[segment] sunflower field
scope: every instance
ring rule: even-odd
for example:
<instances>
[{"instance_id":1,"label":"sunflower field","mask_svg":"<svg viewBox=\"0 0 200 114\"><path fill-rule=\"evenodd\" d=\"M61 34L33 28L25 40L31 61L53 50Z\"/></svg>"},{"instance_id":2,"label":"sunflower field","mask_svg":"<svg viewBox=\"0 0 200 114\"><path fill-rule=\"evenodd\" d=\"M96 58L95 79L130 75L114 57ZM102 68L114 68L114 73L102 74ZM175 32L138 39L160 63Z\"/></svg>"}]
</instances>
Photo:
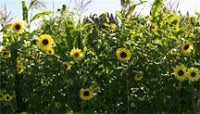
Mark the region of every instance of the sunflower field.
<instances>
[{"instance_id":1,"label":"sunflower field","mask_svg":"<svg viewBox=\"0 0 200 114\"><path fill-rule=\"evenodd\" d=\"M121 0L121 11L117 11L115 15L106 12L100 15L93 14L89 16L85 16L75 11L71 11L64 5L59 9L55 11L42 11L34 15L30 15L30 12L36 8L37 0L31 0L30 5L22 0L23 20L13 21L7 24L3 24L4 17L0 17L2 29L1 29L3 40L0 44L2 48L0 52L0 111L2 114L19 113L23 114L32 113L130 113L177 113L200 114L200 12L196 12L194 16L188 14L184 15L173 11L168 8L163 4L163 0L155 0L152 5L150 14L145 16L141 15L134 15L135 8L146 1L141 0L137 3L134 3L129 0ZM36 29L31 30L31 25L35 22L41 23Z\"/></svg>"}]
</instances>

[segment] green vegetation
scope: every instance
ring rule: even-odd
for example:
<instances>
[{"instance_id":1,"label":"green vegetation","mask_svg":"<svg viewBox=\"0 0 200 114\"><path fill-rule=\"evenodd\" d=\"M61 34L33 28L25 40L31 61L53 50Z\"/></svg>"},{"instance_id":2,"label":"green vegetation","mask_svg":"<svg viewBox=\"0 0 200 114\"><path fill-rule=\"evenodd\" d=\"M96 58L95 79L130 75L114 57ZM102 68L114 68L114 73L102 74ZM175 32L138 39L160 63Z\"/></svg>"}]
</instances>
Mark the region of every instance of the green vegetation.
<instances>
[{"instance_id":1,"label":"green vegetation","mask_svg":"<svg viewBox=\"0 0 200 114\"><path fill-rule=\"evenodd\" d=\"M155 0L152 6L151 12L149 16L133 15L134 9L145 2L141 0L139 3L133 3L129 0L121 0L122 10L117 12L116 15L104 13L99 16L94 14L88 17L84 17L80 14L69 11L65 5L56 11L44 11L33 16L28 15L30 11L38 7L33 4L42 5L38 0L33 0L28 6L24 1L22 2L23 16L23 21L16 21L6 25L2 24L3 40L1 44L3 47L0 54L0 109L2 113L102 113L191 113L200 113L200 35L200 12L193 16L178 14L164 7L162 0ZM30 24L41 18L41 25L30 33Z\"/></svg>"}]
</instances>

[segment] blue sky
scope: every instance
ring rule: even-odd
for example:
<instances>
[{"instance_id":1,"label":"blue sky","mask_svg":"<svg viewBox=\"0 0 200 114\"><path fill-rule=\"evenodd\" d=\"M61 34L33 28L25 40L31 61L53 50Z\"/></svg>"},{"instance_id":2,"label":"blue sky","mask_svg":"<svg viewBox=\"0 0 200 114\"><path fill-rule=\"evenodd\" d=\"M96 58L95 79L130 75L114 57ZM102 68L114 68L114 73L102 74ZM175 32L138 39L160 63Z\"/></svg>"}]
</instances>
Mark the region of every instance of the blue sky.
<instances>
[{"instance_id":1,"label":"blue sky","mask_svg":"<svg viewBox=\"0 0 200 114\"><path fill-rule=\"evenodd\" d=\"M88 15L92 13L95 13L100 14L106 11L111 13L115 13L118 10L120 10L120 0L91 0L93 1L88 7L88 11L83 15ZM10 16L14 17L14 20L22 20L22 14L21 1L23 0L0 0L0 10L2 9L5 4L7 8L7 11L11 11L12 13L12 15ZM167 1L172 1L179 4L178 10L180 10L185 15L188 10L192 15L196 12L200 12L200 0L169 0ZM64 4L69 5L70 0L50 0L44 0L46 4L47 8L43 10L56 10L56 9L61 7L63 3ZM151 6L154 0L147 0L148 2L142 6L141 6L137 8L136 9L137 12L141 12L141 14L145 15L149 13ZM74 5L74 0L71 0L72 1L73 1L70 7L71 11L73 9ZM2 40L2 33L0 33L0 43ZM30 0L25 0L27 4L28 2L29 4ZM38 12L40 11L34 11L33 14ZM132 0L136 2L140 0ZM34 26L36 27L35 24ZM0 48L1 50L1 45ZM174 3L173 4L174 6Z\"/></svg>"},{"instance_id":2,"label":"blue sky","mask_svg":"<svg viewBox=\"0 0 200 114\"><path fill-rule=\"evenodd\" d=\"M85 14L85 15L89 15L91 13L95 13L99 14L104 12L107 11L113 13L115 13L116 10L120 10L120 0L92 0L93 2L89 5L88 10ZM22 15L21 2L23 0L0 0L0 7L6 5L7 9L7 10L12 12L12 16L15 17L16 21L18 18L18 20L22 18L21 15ZM194 14L194 12L200 11L200 0L167 0L170 1L175 1L179 2L179 11L180 9L183 14L185 14L187 10L188 12L189 10L190 14ZM47 8L44 10L53 10L61 7L63 3L64 4L69 4L70 0L44 0L46 4ZM148 14L151 7L151 5L153 2L153 0L147 0L148 2L142 6L137 8L136 11L140 12L141 10L141 14ZM74 5L74 0L71 1L73 1L71 5L70 4L71 10ZM28 2L31 0L26 0L24 1ZM139 1L137 0L132 0L135 1ZM34 13L36 13L35 11Z\"/></svg>"}]
</instances>

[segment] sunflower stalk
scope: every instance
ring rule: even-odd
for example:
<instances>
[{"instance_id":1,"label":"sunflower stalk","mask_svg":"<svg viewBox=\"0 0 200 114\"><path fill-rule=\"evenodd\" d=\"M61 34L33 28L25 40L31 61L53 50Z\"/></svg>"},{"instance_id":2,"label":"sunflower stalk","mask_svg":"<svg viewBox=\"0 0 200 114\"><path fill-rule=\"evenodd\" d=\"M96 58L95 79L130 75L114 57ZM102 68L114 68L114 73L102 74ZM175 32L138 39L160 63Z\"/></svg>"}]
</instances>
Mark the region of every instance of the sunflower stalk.
<instances>
[{"instance_id":1,"label":"sunflower stalk","mask_svg":"<svg viewBox=\"0 0 200 114\"><path fill-rule=\"evenodd\" d=\"M16 45L19 43L15 43L15 45L13 45L13 47L11 51L11 55L12 55L11 59L13 64L11 65L13 65L13 69L16 69L14 70L15 78L15 87L16 97L16 101L17 105L15 106L17 106L16 111L16 113L20 113L26 110L26 107L24 101L23 102L21 91L22 93L22 88L21 84L23 77L23 72L22 74L18 74L17 67L17 61L18 53L17 55L18 49L16 49Z\"/></svg>"}]
</instances>

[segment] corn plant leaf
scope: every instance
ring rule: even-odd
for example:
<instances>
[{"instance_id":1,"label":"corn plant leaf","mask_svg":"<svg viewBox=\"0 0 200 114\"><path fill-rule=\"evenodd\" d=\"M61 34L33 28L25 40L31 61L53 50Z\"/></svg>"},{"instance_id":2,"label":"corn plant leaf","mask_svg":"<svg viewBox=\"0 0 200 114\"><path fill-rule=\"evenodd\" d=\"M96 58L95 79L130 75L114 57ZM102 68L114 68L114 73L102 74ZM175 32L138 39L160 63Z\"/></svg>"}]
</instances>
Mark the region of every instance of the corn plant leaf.
<instances>
[{"instance_id":1,"label":"corn plant leaf","mask_svg":"<svg viewBox=\"0 0 200 114\"><path fill-rule=\"evenodd\" d=\"M129 10L126 14L125 17L130 16L128 15L132 14L136 7L136 5L135 4L131 6Z\"/></svg>"},{"instance_id":2,"label":"corn plant leaf","mask_svg":"<svg viewBox=\"0 0 200 114\"><path fill-rule=\"evenodd\" d=\"M196 15L200 16L200 12L195 12Z\"/></svg>"},{"instance_id":3,"label":"corn plant leaf","mask_svg":"<svg viewBox=\"0 0 200 114\"><path fill-rule=\"evenodd\" d=\"M31 22L43 16L48 15L54 12L51 11L45 11L41 13L38 13L34 16L33 17L31 20Z\"/></svg>"},{"instance_id":4,"label":"corn plant leaf","mask_svg":"<svg viewBox=\"0 0 200 114\"><path fill-rule=\"evenodd\" d=\"M23 20L27 22L28 22L28 11L25 1L22 1L22 5L23 15Z\"/></svg>"},{"instance_id":5,"label":"corn plant leaf","mask_svg":"<svg viewBox=\"0 0 200 114\"><path fill-rule=\"evenodd\" d=\"M157 16L158 16L158 15L160 12L163 0L155 0L152 6L151 11L151 15L153 18Z\"/></svg>"},{"instance_id":6,"label":"corn plant leaf","mask_svg":"<svg viewBox=\"0 0 200 114\"><path fill-rule=\"evenodd\" d=\"M131 6L125 16L126 17L132 14L136 7L137 6L142 4L146 2L147 1L140 1L140 3L134 4Z\"/></svg>"}]
</instances>

